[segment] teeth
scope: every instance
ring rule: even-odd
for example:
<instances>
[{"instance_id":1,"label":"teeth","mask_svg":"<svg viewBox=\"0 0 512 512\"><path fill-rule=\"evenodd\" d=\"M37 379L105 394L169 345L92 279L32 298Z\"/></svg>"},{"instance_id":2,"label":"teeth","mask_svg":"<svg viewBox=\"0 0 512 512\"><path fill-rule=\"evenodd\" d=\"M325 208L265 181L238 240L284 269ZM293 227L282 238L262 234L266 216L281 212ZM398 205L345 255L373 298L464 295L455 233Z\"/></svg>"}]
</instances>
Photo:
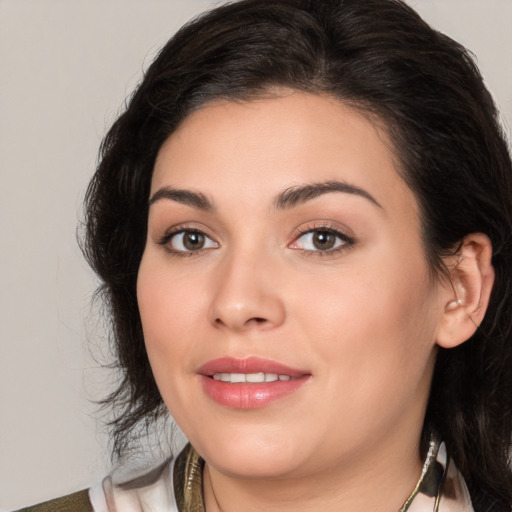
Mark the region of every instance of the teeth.
<instances>
[{"instance_id":1,"label":"teeth","mask_svg":"<svg viewBox=\"0 0 512 512\"><path fill-rule=\"evenodd\" d=\"M245 381L249 383L257 383L264 382L265 380L265 374L261 372L260 373L246 374L245 377Z\"/></svg>"},{"instance_id":2,"label":"teeth","mask_svg":"<svg viewBox=\"0 0 512 512\"><path fill-rule=\"evenodd\" d=\"M282 381L286 381L291 379L291 377L287 375L281 375L270 373L266 373L261 372L257 373L252 373L248 374L238 373L217 373L213 375L214 379L224 382L237 383L251 383L274 382L278 380Z\"/></svg>"}]
</instances>

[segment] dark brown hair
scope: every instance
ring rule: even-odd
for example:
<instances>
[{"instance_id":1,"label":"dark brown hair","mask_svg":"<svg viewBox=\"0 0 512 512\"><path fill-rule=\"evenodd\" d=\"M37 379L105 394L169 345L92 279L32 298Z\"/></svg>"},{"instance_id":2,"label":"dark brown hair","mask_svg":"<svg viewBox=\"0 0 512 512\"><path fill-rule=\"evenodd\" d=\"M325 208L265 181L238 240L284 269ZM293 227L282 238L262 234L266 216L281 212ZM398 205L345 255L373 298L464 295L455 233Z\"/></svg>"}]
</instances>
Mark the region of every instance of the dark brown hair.
<instances>
[{"instance_id":1,"label":"dark brown hair","mask_svg":"<svg viewBox=\"0 0 512 512\"><path fill-rule=\"evenodd\" d=\"M99 165L86 196L86 219L85 254L102 281L101 292L111 314L112 342L122 379L116 391L105 400L117 411L112 424L115 455L123 455L141 423L147 426L166 412L146 355L136 296L137 273L145 243L149 191L154 163L161 145L190 112L215 99L246 100L267 94L276 86L329 95L374 115L383 122L393 142L402 175L415 194L421 209L425 253L435 276L442 272L441 258L471 232L487 233L492 242L496 281L486 318L472 338L454 350L439 350L425 424L438 431L468 483L476 512L510 510L512 499L512 478L508 462L512 425L512 164L493 101L469 53L452 39L430 28L414 11L400 0L243 0L209 11L181 29L163 48L102 143Z\"/></svg>"}]
</instances>

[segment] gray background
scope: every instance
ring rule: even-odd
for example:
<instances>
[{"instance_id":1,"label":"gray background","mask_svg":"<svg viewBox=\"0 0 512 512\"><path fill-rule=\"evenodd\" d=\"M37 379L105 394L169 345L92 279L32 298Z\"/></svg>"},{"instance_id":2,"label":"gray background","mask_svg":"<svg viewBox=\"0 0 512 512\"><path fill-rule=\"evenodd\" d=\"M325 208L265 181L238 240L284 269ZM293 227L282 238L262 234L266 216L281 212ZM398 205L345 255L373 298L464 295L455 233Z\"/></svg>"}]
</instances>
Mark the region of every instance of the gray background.
<instances>
[{"instance_id":1,"label":"gray background","mask_svg":"<svg viewBox=\"0 0 512 512\"><path fill-rule=\"evenodd\" d=\"M109 387L110 376L95 362L104 351L100 320L89 304L96 281L83 260L74 237L85 187L94 169L99 142L146 66L157 50L180 25L212 3L207 0L0 0L0 358L0 512L83 488L101 478L109 466L106 439L91 400L100 398ZM509 139L512 113L512 0L409 0L427 20L474 51L489 86L501 108ZM92 343L94 356L90 355L88 344Z\"/></svg>"}]
</instances>

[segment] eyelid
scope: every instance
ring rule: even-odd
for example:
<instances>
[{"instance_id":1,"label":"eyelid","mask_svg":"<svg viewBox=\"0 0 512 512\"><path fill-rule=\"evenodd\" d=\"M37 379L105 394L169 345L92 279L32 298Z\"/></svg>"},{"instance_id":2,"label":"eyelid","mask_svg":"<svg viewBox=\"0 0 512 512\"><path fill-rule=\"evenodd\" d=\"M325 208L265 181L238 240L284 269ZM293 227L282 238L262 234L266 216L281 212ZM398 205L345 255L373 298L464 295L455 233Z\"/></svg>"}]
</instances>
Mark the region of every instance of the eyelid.
<instances>
[{"instance_id":1,"label":"eyelid","mask_svg":"<svg viewBox=\"0 0 512 512\"><path fill-rule=\"evenodd\" d=\"M216 238L216 236L212 234L212 231L205 225L199 222L195 221L186 221L166 226L165 228L163 224L159 227L155 222L154 237L156 243L158 243L166 238L170 238L174 234L185 231L190 232L194 232L201 233L211 238Z\"/></svg>"},{"instance_id":2,"label":"eyelid","mask_svg":"<svg viewBox=\"0 0 512 512\"><path fill-rule=\"evenodd\" d=\"M325 256L347 250L354 246L356 242L355 238L351 235L347 234L346 230L336 226L329 222L321 221L323 222L310 224L303 227L297 228L292 242L287 246L292 249L298 250L310 255L317 256ZM306 249L298 246L294 246L301 238L316 232L325 232L333 235L343 242L332 248L324 250L318 249Z\"/></svg>"},{"instance_id":3,"label":"eyelid","mask_svg":"<svg viewBox=\"0 0 512 512\"><path fill-rule=\"evenodd\" d=\"M194 225L186 224L180 224L167 229L163 235L156 240L156 244L164 247L170 254L180 256L189 256L198 255L206 251L219 247L219 243L207 232L208 230L204 228L200 228ZM200 234L215 244L215 246L206 247L193 250L182 250L170 247L170 242L178 235L187 233L195 233Z\"/></svg>"}]
</instances>

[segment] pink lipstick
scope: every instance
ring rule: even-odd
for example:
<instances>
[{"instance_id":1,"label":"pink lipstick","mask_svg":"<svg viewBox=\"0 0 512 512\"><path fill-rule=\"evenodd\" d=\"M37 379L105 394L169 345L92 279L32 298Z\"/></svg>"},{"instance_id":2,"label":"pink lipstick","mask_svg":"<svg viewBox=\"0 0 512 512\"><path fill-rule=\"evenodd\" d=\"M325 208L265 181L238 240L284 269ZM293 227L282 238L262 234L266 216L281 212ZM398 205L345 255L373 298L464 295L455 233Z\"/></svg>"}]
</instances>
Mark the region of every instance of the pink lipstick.
<instances>
[{"instance_id":1,"label":"pink lipstick","mask_svg":"<svg viewBox=\"0 0 512 512\"><path fill-rule=\"evenodd\" d=\"M311 374L305 371L295 369L274 361L255 357L240 359L226 357L209 361L198 370L206 394L217 403L231 408L248 409L261 408L274 401L289 395L296 391L311 378Z\"/></svg>"}]
</instances>

